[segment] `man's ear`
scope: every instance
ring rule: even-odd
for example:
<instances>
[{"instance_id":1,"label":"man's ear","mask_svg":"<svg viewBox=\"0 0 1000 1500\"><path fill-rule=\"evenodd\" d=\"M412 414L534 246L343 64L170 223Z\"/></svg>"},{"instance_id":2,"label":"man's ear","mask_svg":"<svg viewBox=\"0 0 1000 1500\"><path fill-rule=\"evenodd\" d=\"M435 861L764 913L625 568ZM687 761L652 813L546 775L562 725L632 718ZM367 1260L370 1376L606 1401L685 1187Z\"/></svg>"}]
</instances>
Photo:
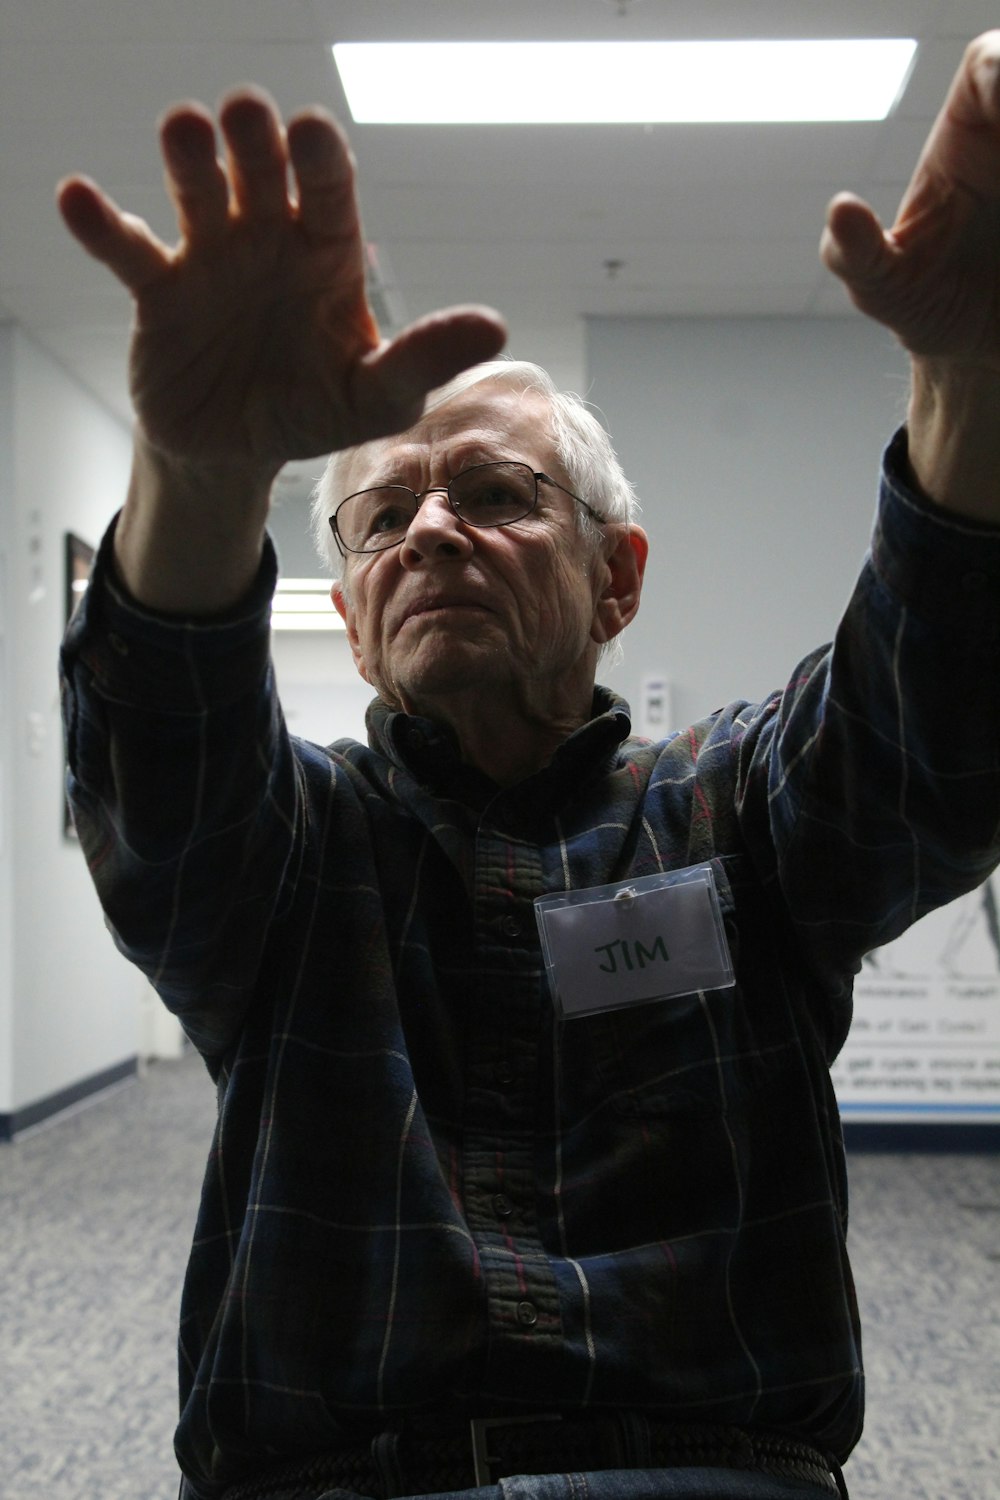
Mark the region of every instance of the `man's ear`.
<instances>
[{"instance_id":1,"label":"man's ear","mask_svg":"<svg viewBox=\"0 0 1000 1500\"><path fill-rule=\"evenodd\" d=\"M645 531L638 525L616 528L617 534L610 554L605 560L606 575L603 588L597 600L591 632L592 640L602 645L616 636L630 623L638 610L649 544Z\"/></svg>"},{"instance_id":2,"label":"man's ear","mask_svg":"<svg viewBox=\"0 0 1000 1500\"><path fill-rule=\"evenodd\" d=\"M330 591L331 599L336 610L344 621L348 639L357 670L365 681L372 683L366 668L358 634L354 620L354 612L347 598L342 580L335 580Z\"/></svg>"}]
</instances>

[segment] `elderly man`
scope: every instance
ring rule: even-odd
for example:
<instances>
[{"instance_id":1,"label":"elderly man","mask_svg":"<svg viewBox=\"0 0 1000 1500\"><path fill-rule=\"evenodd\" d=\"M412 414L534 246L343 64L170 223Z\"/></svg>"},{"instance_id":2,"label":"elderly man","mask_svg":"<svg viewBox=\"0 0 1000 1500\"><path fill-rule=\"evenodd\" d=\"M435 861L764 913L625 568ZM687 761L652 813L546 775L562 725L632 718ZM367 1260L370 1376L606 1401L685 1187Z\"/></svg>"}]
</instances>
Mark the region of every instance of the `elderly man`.
<instances>
[{"instance_id":1,"label":"elderly man","mask_svg":"<svg viewBox=\"0 0 1000 1500\"><path fill-rule=\"evenodd\" d=\"M318 111L281 123L263 95L243 89L222 106L223 165L208 114L187 104L166 117L161 140L182 234L172 251L82 178L61 186L67 225L136 297L132 379L137 416L134 480L65 645L67 735L77 826L114 934L185 1023L218 1085L220 1111L182 1306L179 1459L191 1500L478 1492L485 1497L816 1497L837 1492L863 1417L859 1333L845 1245L845 1166L828 1068L847 1032L852 978L865 951L986 876L1000 854L996 671L1000 621L1000 315L1000 34L970 47L891 231L853 197L831 205L822 253L864 310L892 326L913 356L909 422L888 448L873 550L831 648L814 653L766 704L736 703L658 746L631 739L626 705L594 684L597 657L636 613L647 553L628 487L598 424L532 366L492 362L504 330L489 310L453 308L381 344L366 308L350 158L337 127ZM268 663L268 606L276 565L264 531L271 481L289 456L336 452L317 501L319 529L344 565L333 590L360 671L376 690L367 744L306 745L285 733Z\"/></svg>"}]
</instances>

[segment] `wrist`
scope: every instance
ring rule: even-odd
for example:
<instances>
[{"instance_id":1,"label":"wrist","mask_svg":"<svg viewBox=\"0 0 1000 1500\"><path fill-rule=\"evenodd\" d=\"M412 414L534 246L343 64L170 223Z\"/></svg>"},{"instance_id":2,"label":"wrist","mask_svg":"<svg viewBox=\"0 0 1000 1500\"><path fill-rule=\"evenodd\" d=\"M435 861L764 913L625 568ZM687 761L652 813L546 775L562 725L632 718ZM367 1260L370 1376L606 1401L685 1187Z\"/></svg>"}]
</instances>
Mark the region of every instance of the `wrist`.
<instances>
[{"instance_id":1,"label":"wrist","mask_svg":"<svg viewBox=\"0 0 1000 1500\"><path fill-rule=\"evenodd\" d=\"M265 462L258 456L237 457L229 455L220 458L171 452L150 438L139 420L135 426L133 436L133 485L137 484L152 498L168 497L171 504L177 507L187 504L201 507L207 500L222 524L231 511L234 523L245 513L248 503L267 509L272 484L282 465L277 461Z\"/></svg>"},{"instance_id":2,"label":"wrist","mask_svg":"<svg viewBox=\"0 0 1000 1500\"><path fill-rule=\"evenodd\" d=\"M250 589L259 566L271 488L278 467L263 467L258 460L234 461L194 460L168 453L151 443L141 427L136 429L131 484L115 536L115 562L123 583L137 601L160 612L206 616L230 608Z\"/></svg>"},{"instance_id":3,"label":"wrist","mask_svg":"<svg viewBox=\"0 0 1000 1500\"><path fill-rule=\"evenodd\" d=\"M912 362L912 385L907 419L909 459L912 475L923 494L938 505L974 520L1000 524L1000 370L949 360L914 358Z\"/></svg>"}]
</instances>

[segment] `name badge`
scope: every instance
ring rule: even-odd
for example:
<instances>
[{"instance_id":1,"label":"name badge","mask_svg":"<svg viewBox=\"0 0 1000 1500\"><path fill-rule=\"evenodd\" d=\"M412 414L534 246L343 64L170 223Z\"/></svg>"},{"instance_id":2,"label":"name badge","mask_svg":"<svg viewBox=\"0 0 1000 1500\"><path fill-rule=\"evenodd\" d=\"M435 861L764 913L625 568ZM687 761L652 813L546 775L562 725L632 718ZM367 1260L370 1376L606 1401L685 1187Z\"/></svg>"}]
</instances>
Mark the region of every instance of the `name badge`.
<instances>
[{"instance_id":1,"label":"name badge","mask_svg":"<svg viewBox=\"0 0 1000 1500\"><path fill-rule=\"evenodd\" d=\"M708 863L638 879L540 897L534 903L546 969L558 1012L565 1017L621 1008L703 990L732 986L735 981L713 870Z\"/></svg>"}]
</instances>

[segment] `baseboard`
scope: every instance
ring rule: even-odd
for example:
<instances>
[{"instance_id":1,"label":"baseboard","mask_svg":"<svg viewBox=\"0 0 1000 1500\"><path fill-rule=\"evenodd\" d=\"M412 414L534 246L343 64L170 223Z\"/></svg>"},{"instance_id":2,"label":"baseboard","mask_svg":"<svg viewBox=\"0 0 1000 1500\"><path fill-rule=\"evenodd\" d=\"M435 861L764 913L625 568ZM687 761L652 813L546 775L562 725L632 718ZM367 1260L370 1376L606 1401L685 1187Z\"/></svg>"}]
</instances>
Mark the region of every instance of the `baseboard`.
<instances>
[{"instance_id":1,"label":"baseboard","mask_svg":"<svg viewBox=\"0 0 1000 1500\"><path fill-rule=\"evenodd\" d=\"M864 1121L843 1121L843 1132L847 1151L863 1151L924 1153L1000 1153L1000 1123L937 1122L933 1123Z\"/></svg>"},{"instance_id":2,"label":"baseboard","mask_svg":"<svg viewBox=\"0 0 1000 1500\"><path fill-rule=\"evenodd\" d=\"M133 1057L11 1113L0 1113L0 1142L10 1142L22 1131L37 1125L118 1083L137 1075L139 1064L138 1057Z\"/></svg>"},{"instance_id":3,"label":"baseboard","mask_svg":"<svg viewBox=\"0 0 1000 1500\"><path fill-rule=\"evenodd\" d=\"M1000 1153L1000 1123L934 1123L859 1121L842 1120L845 1145L849 1151L886 1151L942 1153ZM10 1142L20 1132L37 1125L118 1083L138 1075L139 1057L132 1057L125 1061L11 1113L0 1113L0 1142Z\"/></svg>"}]
</instances>

